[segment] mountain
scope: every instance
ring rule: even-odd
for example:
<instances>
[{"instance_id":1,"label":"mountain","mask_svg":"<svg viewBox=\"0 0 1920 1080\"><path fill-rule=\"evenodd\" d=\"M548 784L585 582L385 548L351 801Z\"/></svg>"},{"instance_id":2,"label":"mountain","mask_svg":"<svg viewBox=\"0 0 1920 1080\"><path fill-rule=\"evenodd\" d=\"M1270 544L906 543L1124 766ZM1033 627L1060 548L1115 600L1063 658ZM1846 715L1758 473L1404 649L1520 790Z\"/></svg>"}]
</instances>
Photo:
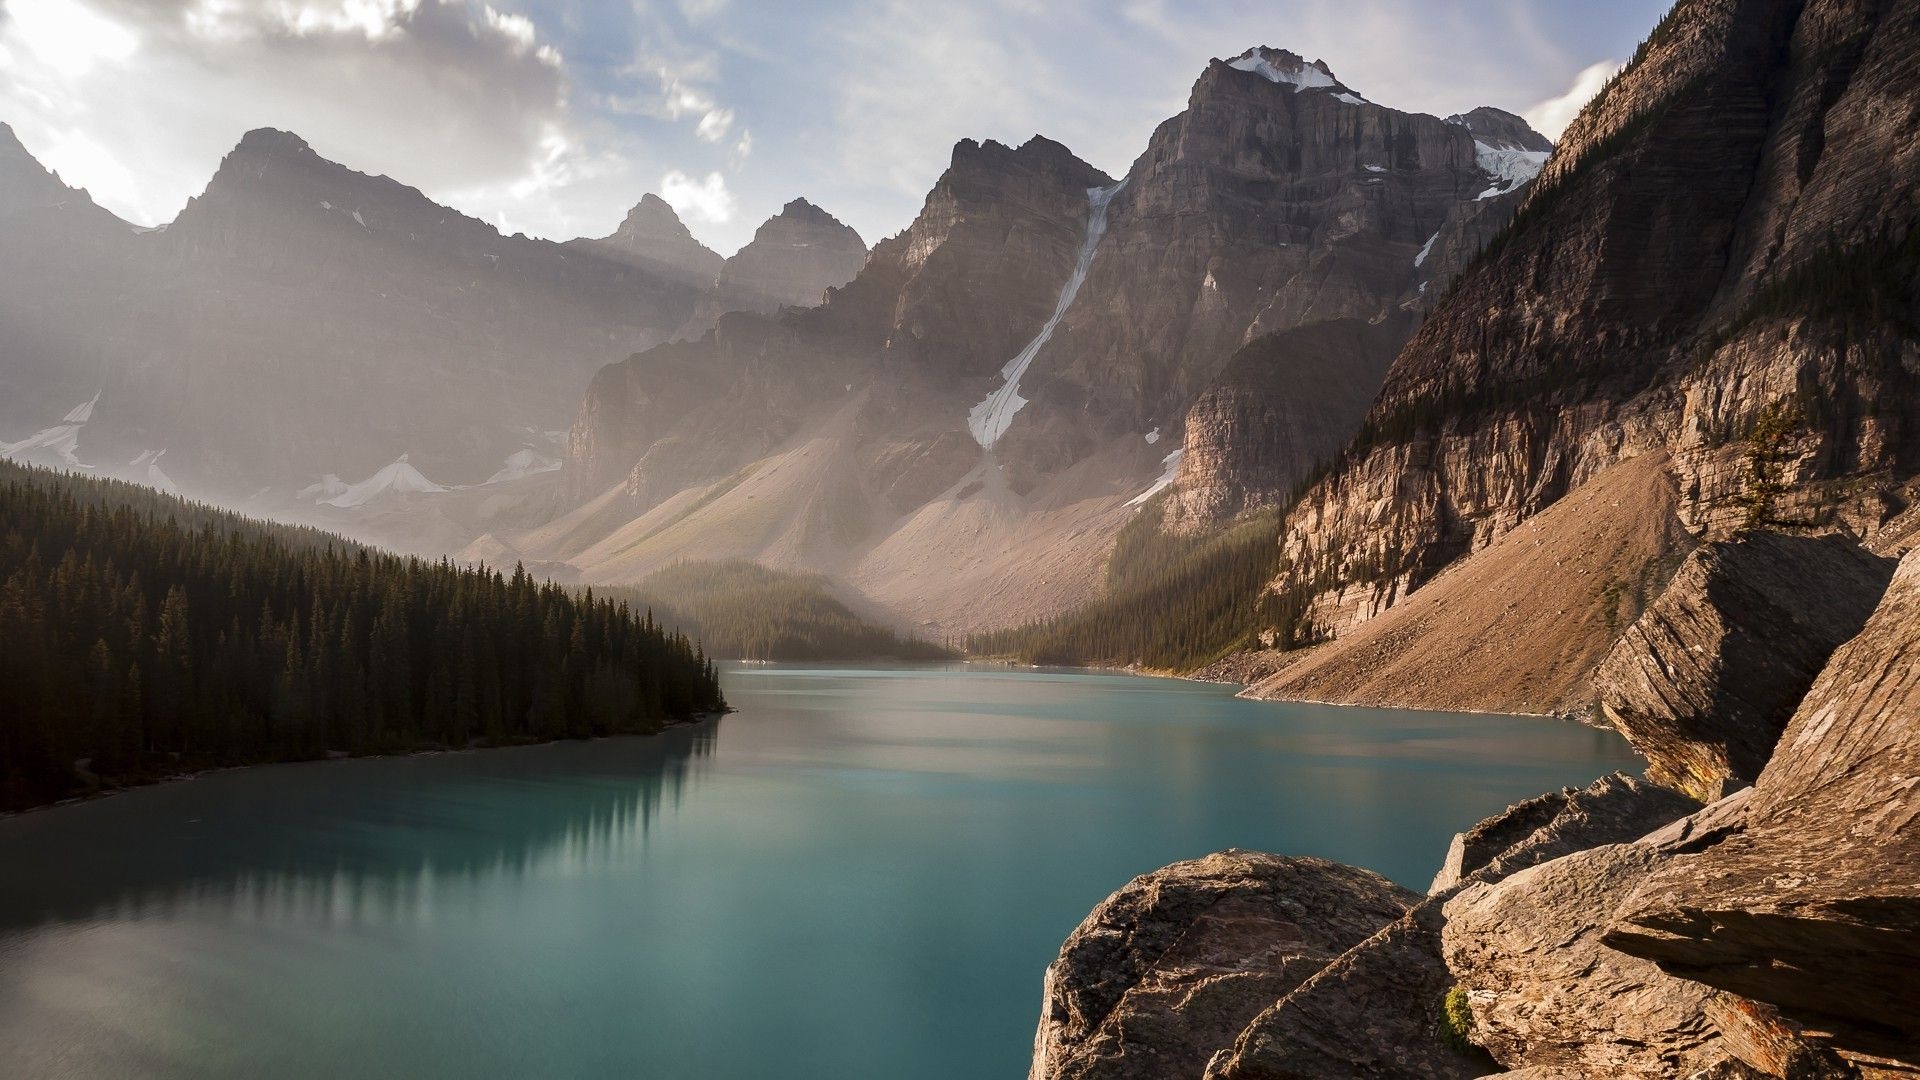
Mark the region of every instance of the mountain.
<instances>
[{"instance_id":1,"label":"mountain","mask_svg":"<svg viewBox=\"0 0 1920 1080\"><path fill-rule=\"evenodd\" d=\"M725 263L722 257L696 240L669 204L655 194L648 193L630 210L614 233L602 238L572 240L568 246L651 270L666 277L678 279L703 289L712 285Z\"/></svg>"},{"instance_id":2,"label":"mountain","mask_svg":"<svg viewBox=\"0 0 1920 1080\"><path fill-rule=\"evenodd\" d=\"M1395 642L1472 640L1527 656L1578 656L1548 680L1454 689L1451 704L1502 709L1524 692L1534 707L1578 707L1593 697L1586 680L1614 638L1660 590L1689 545L1757 529L1844 533L1887 555L1905 549L1920 466L1920 213L1903 194L1920 181L1920 156L1902 135L1920 115L1909 89L1920 77L1913 20L1881 5L1830 3L1681 4L1652 36L1639 58L1578 116L1508 230L1454 286L1394 363L1355 443L1290 514L1282 531L1283 571L1272 585L1321 632L1346 639L1312 666L1324 673L1344 652L1356 674L1388 632L1368 620L1465 574L1502 575L1495 553L1516 530L1548 519L1548 508L1627 469L1651 469L1640 490L1672 492L1668 499L1630 499L1561 534L1563 576L1518 584L1513 605L1468 636L1453 616ZM1609 570L1594 544L1642 528L1681 538ZM1316 681L1314 696L1347 699L1359 686L1345 675ZM1300 682L1283 670L1258 692L1288 697ZM1442 669L1464 657L1442 647L1427 657ZM1392 688L1364 700L1400 701Z\"/></svg>"},{"instance_id":3,"label":"mountain","mask_svg":"<svg viewBox=\"0 0 1920 1080\"><path fill-rule=\"evenodd\" d=\"M0 360L17 392L5 406L0 437L10 445L96 395L96 407L78 440L77 461L121 475L143 454L166 453L168 475L196 494L238 499L268 488L282 502L323 475L365 476L403 454L443 483L478 483L524 450L556 457L558 436L592 372L610 359L667 339L712 292L671 266L641 259L637 224L614 234L622 245L583 247L502 234L386 177L368 176L322 158L296 135L264 128L247 134L174 221L157 230L135 230L52 182L10 137L0 143L5 259L22 261L0 288L8 329Z\"/></svg>"},{"instance_id":4,"label":"mountain","mask_svg":"<svg viewBox=\"0 0 1920 1080\"><path fill-rule=\"evenodd\" d=\"M802 197L791 201L758 228L752 240L726 260L718 275L718 296L713 303L716 319L720 312L733 310L771 312L787 306L810 307L819 304L827 290L845 285L856 276L868 257L868 247L856 231Z\"/></svg>"},{"instance_id":5,"label":"mountain","mask_svg":"<svg viewBox=\"0 0 1920 1080\"><path fill-rule=\"evenodd\" d=\"M117 347L111 339L73 333L73 328L93 325L127 295L130 284L128 262L140 241L139 230L95 204L84 190L71 188L33 158L6 124L0 124L0 328L0 371L4 371L7 393L0 395L0 447L35 442L47 447L79 434L71 415L101 392L103 371Z\"/></svg>"},{"instance_id":6,"label":"mountain","mask_svg":"<svg viewBox=\"0 0 1920 1080\"><path fill-rule=\"evenodd\" d=\"M856 276L811 310L722 316L707 335L645 351L596 375L573 428L563 473L579 508L512 541L538 559L573 563L589 580L630 581L681 558L737 557L832 575L938 631L1001 625L1055 612L1098 595L1107 547L1164 476L1182 492L1176 527L1201 533L1274 502L1352 435L1391 358L1447 282L1509 216L1545 142L1510 115L1486 108L1450 121L1370 103L1319 63L1264 47L1208 65L1182 114L1164 123L1126 176L1115 181L1043 137L1017 147L962 141L909 229L875 246ZM733 275L773 232L771 222L722 276ZM1241 443L1234 431L1283 429L1259 447Z\"/></svg>"}]
</instances>

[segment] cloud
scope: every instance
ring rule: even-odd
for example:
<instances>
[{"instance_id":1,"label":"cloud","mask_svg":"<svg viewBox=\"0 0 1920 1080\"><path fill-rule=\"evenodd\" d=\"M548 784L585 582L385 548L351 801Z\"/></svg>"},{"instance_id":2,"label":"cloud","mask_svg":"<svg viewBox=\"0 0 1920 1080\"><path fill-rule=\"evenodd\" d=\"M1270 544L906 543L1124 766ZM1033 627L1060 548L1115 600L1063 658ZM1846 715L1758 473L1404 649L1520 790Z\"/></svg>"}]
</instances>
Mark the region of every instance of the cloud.
<instances>
[{"instance_id":1,"label":"cloud","mask_svg":"<svg viewBox=\"0 0 1920 1080\"><path fill-rule=\"evenodd\" d=\"M437 198L465 192L469 212L499 218L516 186L580 172L585 153L574 138L564 57L527 18L469 0L1 0L0 111L31 151L109 208L140 224L161 224L203 188L221 157L251 128L269 126L300 133L323 155L365 171L391 174Z\"/></svg>"},{"instance_id":2,"label":"cloud","mask_svg":"<svg viewBox=\"0 0 1920 1080\"><path fill-rule=\"evenodd\" d=\"M703 142L719 142L725 139L734 119L733 109L716 108L705 112L696 127L696 134Z\"/></svg>"},{"instance_id":3,"label":"cloud","mask_svg":"<svg viewBox=\"0 0 1920 1080\"><path fill-rule=\"evenodd\" d=\"M1563 94L1539 103L1523 111L1522 115L1534 129L1556 141L1580 111L1622 66L1619 62L1610 60L1593 64L1578 73L1567 91Z\"/></svg>"},{"instance_id":4,"label":"cloud","mask_svg":"<svg viewBox=\"0 0 1920 1080\"><path fill-rule=\"evenodd\" d=\"M736 210L736 199L728 189L725 177L718 172L710 172L700 181L677 169L664 175L660 182L660 196L680 214L696 221L715 224L724 224L732 219Z\"/></svg>"}]
</instances>

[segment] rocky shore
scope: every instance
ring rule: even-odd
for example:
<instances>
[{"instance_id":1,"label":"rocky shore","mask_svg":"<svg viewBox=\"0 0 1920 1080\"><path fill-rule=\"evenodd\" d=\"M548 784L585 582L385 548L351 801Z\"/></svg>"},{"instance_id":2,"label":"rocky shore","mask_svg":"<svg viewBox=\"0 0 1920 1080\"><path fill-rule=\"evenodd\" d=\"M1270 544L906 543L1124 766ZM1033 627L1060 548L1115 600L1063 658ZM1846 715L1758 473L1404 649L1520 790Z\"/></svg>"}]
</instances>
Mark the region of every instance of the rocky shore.
<instances>
[{"instance_id":1,"label":"rocky shore","mask_svg":"<svg viewBox=\"0 0 1920 1080\"><path fill-rule=\"evenodd\" d=\"M1424 898L1365 871L1319 860L1230 851L1160 869L1131 881L1087 917L1047 971L1030 1080L1530 1077L1886 1078L1920 1076L1920 1069L1920 767L1920 550L1893 564L1839 543L1758 536L1699 550L1608 656L1600 706L1649 757L1649 780L1620 775L1520 803L1457 836ZM1680 692L1660 693L1652 673L1681 670L1675 657L1694 657Z\"/></svg>"}]
</instances>

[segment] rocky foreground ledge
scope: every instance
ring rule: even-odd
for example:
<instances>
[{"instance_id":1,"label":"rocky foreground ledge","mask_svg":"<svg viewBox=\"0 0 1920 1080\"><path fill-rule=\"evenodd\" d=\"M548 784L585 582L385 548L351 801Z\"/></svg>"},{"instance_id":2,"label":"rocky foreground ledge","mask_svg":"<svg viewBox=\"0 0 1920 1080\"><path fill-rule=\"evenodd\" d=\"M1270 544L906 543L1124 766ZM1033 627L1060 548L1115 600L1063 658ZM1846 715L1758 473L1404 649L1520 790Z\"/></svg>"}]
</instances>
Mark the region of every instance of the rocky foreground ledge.
<instances>
[{"instance_id":1,"label":"rocky foreground ledge","mask_svg":"<svg viewBox=\"0 0 1920 1080\"><path fill-rule=\"evenodd\" d=\"M1519 804L1458 836L1424 898L1365 871L1317 860L1230 851L1164 868L1131 881L1087 917L1048 970L1030 1080L1526 1077L1541 1080L1599 1077L1814 1078L1920 1077L1920 550L1906 555L1856 635L1790 658L1817 678L1756 681L1752 656L1722 648L1733 663L1695 663L1683 724L1659 729L1654 774L1673 787L1619 775ZM1701 591L1749 554L1777 575L1780 552L1705 554ZM1703 806L1677 789L1742 785L1741 754L1765 761L1754 782ZM1639 693L1633 713L1641 739L1656 729L1662 695ZM1749 716L1735 737L1707 720L1735 697ZM1683 648L1686 630L1660 635L1651 623L1641 636L1647 649ZM1799 695L1781 734L1770 718L1782 685ZM1672 606L1655 614L1670 630L1683 623ZM1713 635L1739 636L1736 622L1714 622Z\"/></svg>"}]
</instances>

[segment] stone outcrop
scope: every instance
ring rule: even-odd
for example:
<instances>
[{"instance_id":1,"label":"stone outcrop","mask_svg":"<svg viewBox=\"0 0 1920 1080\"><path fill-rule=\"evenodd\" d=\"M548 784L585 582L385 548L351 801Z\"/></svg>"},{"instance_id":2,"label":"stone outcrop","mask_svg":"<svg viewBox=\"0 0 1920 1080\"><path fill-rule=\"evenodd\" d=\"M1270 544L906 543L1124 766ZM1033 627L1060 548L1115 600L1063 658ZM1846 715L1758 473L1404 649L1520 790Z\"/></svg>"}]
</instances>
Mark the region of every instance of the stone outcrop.
<instances>
[{"instance_id":1,"label":"stone outcrop","mask_svg":"<svg viewBox=\"0 0 1920 1080\"><path fill-rule=\"evenodd\" d=\"M1909 554L1862 632L1835 652L1800 706L1748 798L1742 828L1647 875L1620 910L1605 938L1608 945L1694 980L1773 1005L1867 1069L1881 1055L1920 1062L1920 993L1912 975L1920 961L1920 555Z\"/></svg>"},{"instance_id":2,"label":"stone outcrop","mask_svg":"<svg viewBox=\"0 0 1920 1080\"><path fill-rule=\"evenodd\" d=\"M1486 881L1501 880L1520 869L1602 844L1626 842L1646 835L1699 809L1689 798L1622 774L1613 774L1582 790L1569 788L1518 803L1456 836L1428 892L1435 897L1455 890L1467 880Z\"/></svg>"},{"instance_id":3,"label":"stone outcrop","mask_svg":"<svg viewBox=\"0 0 1920 1080\"><path fill-rule=\"evenodd\" d=\"M1372 873L1323 861L1230 851L1167 867L1134 880L1101 904L1069 938L1048 970L1031 1074L1032 1080L1197 1077L1215 1052L1228 1046L1255 1013L1418 902L1418 897Z\"/></svg>"},{"instance_id":4,"label":"stone outcrop","mask_svg":"<svg viewBox=\"0 0 1920 1080\"><path fill-rule=\"evenodd\" d=\"M1400 1078L1472 1078L1493 1071L1491 1061L1459 1032L1446 1035L1445 998L1457 981L1441 956L1446 902L1465 885L1491 882L1576 851L1634 839L1687 813L1695 804L1672 793L1616 773L1578 791L1571 789L1519 804L1460 836L1436 880L1433 894L1400 919L1334 961L1249 1023L1230 1052L1217 1056L1206 1075L1213 1080L1304 1080L1335 1075L1393 1080Z\"/></svg>"},{"instance_id":5,"label":"stone outcrop","mask_svg":"<svg viewBox=\"0 0 1920 1080\"><path fill-rule=\"evenodd\" d=\"M1649 760L1649 777L1707 802L1754 780L1769 758L1782 729L1832 651L1859 631L1886 587L1894 566L1842 536L1808 537L1759 532L1701 546L1688 559L1659 598L1623 635L1593 676L1601 713Z\"/></svg>"}]
</instances>

